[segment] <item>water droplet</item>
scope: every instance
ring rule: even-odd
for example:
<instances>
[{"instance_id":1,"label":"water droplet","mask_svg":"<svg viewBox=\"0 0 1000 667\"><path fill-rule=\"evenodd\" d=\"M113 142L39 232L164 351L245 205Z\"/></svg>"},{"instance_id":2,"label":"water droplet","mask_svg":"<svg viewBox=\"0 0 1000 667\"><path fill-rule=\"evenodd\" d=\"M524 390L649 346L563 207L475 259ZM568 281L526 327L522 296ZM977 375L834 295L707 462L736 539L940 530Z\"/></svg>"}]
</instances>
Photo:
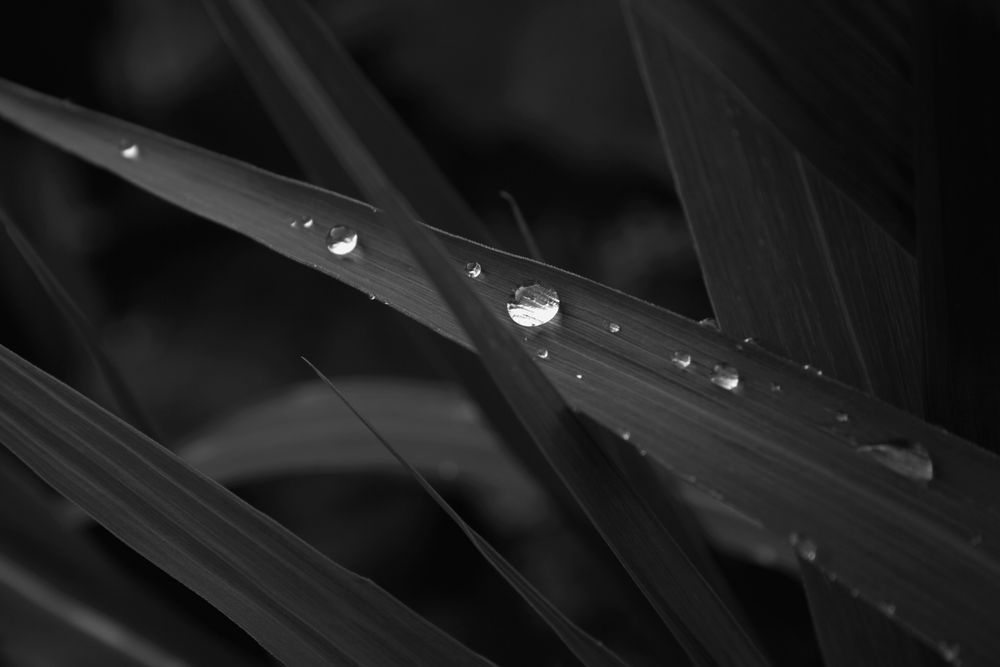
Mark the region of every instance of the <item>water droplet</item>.
<instances>
[{"instance_id":1,"label":"water droplet","mask_svg":"<svg viewBox=\"0 0 1000 667\"><path fill-rule=\"evenodd\" d=\"M576 379L581 380L583 379L583 375L579 373L578 373L575 375Z\"/></svg>"},{"instance_id":2,"label":"water droplet","mask_svg":"<svg viewBox=\"0 0 1000 667\"><path fill-rule=\"evenodd\" d=\"M977 533L970 538L969 541L972 546L977 547L982 544L983 538L982 534Z\"/></svg>"},{"instance_id":3,"label":"water droplet","mask_svg":"<svg viewBox=\"0 0 1000 667\"><path fill-rule=\"evenodd\" d=\"M949 644L946 642L940 642L938 645L938 649L943 659L947 662L955 664L959 662L960 650L960 646L957 644Z\"/></svg>"},{"instance_id":4,"label":"water droplet","mask_svg":"<svg viewBox=\"0 0 1000 667\"><path fill-rule=\"evenodd\" d=\"M724 389L731 391L737 389L740 381L739 375L736 369L725 364L717 364L714 368L713 372L710 378L712 383Z\"/></svg>"},{"instance_id":5,"label":"water droplet","mask_svg":"<svg viewBox=\"0 0 1000 667\"><path fill-rule=\"evenodd\" d=\"M648 455L648 451L644 448L639 447L641 448L638 448L638 452L641 457L644 457Z\"/></svg>"},{"instance_id":6,"label":"water droplet","mask_svg":"<svg viewBox=\"0 0 1000 667\"><path fill-rule=\"evenodd\" d=\"M884 614L889 617L893 617L896 612L896 605L888 602L882 602L877 605L879 610Z\"/></svg>"},{"instance_id":7,"label":"water droplet","mask_svg":"<svg viewBox=\"0 0 1000 667\"><path fill-rule=\"evenodd\" d=\"M771 381L770 386L770 391L775 393L779 393L783 390L780 384Z\"/></svg>"},{"instance_id":8,"label":"water droplet","mask_svg":"<svg viewBox=\"0 0 1000 667\"><path fill-rule=\"evenodd\" d=\"M806 539L800 539L796 545L795 545L800 556L805 560L809 562L814 562L816 559L818 550L816 544L810 540Z\"/></svg>"},{"instance_id":9,"label":"water droplet","mask_svg":"<svg viewBox=\"0 0 1000 667\"><path fill-rule=\"evenodd\" d=\"M557 315L560 305L558 294L554 289L535 283L518 287L507 304L507 310L510 317L515 323L525 327L532 327L541 325L550 321Z\"/></svg>"},{"instance_id":10,"label":"water droplet","mask_svg":"<svg viewBox=\"0 0 1000 667\"><path fill-rule=\"evenodd\" d=\"M721 331L718 322L713 318L704 318L697 323L704 327L712 329L716 331Z\"/></svg>"},{"instance_id":11,"label":"water droplet","mask_svg":"<svg viewBox=\"0 0 1000 667\"><path fill-rule=\"evenodd\" d=\"M752 337L745 337L742 341L743 344L751 345L755 345L756 343L755 339Z\"/></svg>"},{"instance_id":12,"label":"water droplet","mask_svg":"<svg viewBox=\"0 0 1000 667\"><path fill-rule=\"evenodd\" d=\"M305 218L302 223L302 226L307 229L312 228L314 224L314 222L312 218Z\"/></svg>"},{"instance_id":13,"label":"water droplet","mask_svg":"<svg viewBox=\"0 0 1000 667\"><path fill-rule=\"evenodd\" d=\"M621 328L620 325L614 322L610 322L607 327L608 331L613 334L619 332Z\"/></svg>"},{"instance_id":14,"label":"water droplet","mask_svg":"<svg viewBox=\"0 0 1000 667\"><path fill-rule=\"evenodd\" d=\"M846 412L838 411L835 415L835 421L842 423L847 423L849 420L849 416Z\"/></svg>"},{"instance_id":15,"label":"water droplet","mask_svg":"<svg viewBox=\"0 0 1000 667\"><path fill-rule=\"evenodd\" d=\"M481 265L477 262L470 262L465 265L465 272L468 277L473 278L477 278L481 275L482 271Z\"/></svg>"},{"instance_id":16,"label":"water droplet","mask_svg":"<svg viewBox=\"0 0 1000 667\"><path fill-rule=\"evenodd\" d=\"M625 429L623 429L620 433L622 439L627 441L631 439L631 434L629 430Z\"/></svg>"},{"instance_id":17,"label":"water droplet","mask_svg":"<svg viewBox=\"0 0 1000 667\"><path fill-rule=\"evenodd\" d=\"M671 360L673 364L679 368L684 369L688 368L690 365L692 360L690 354L682 352L674 352Z\"/></svg>"},{"instance_id":18,"label":"water droplet","mask_svg":"<svg viewBox=\"0 0 1000 667\"><path fill-rule=\"evenodd\" d=\"M140 156L140 149L137 144L129 142L124 142L120 151L123 158L130 160L138 160Z\"/></svg>"},{"instance_id":19,"label":"water droplet","mask_svg":"<svg viewBox=\"0 0 1000 667\"><path fill-rule=\"evenodd\" d=\"M374 301L376 300L376 296L373 294L369 294L369 300Z\"/></svg>"},{"instance_id":20,"label":"water droplet","mask_svg":"<svg viewBox=\"0 0 1000 667\"><path fill-rule=\"evenodd\" d=\"M822 370L813 366L809 364L804 364L803 369L814 374L818 376L822 376L823 372Z\"/></svg>"},{"instance_id":21,"label":"water droplet","mask_svg":"<svg viewBox=\"0 0 1000 667\"><path fill-rule=\"evenodd\" d=\"M900 440L870 445L859 446L856 451L872 457L878 462L891 470L912 480L920 482L930 482L934 476L934 466L928 451L920 444Z\"/></svg>"},{"instance_id":22,"label":"water droplet","mask_svg":"<svg viewBox=\"0 0 1000 667\"><path fill-rule=\"evenodd\" d=\"M358 241L358 235L352 228L342 225L338 225L331 228L327 235L327 248L333 254L339 256L344 256L349 254L356 249Z\"/></svg>"},{"instance_id":23,"label":"water droplet","mask_svg":"<svg viewBox=\"0 0 1000 667\"><path fill-rule=\"evenodd\" d=\"M549 353L547 349L541 348L543 349L539 349L536 353L537 357L541 359L548 359L549 355Z\"/></svg>"}]
</instances>

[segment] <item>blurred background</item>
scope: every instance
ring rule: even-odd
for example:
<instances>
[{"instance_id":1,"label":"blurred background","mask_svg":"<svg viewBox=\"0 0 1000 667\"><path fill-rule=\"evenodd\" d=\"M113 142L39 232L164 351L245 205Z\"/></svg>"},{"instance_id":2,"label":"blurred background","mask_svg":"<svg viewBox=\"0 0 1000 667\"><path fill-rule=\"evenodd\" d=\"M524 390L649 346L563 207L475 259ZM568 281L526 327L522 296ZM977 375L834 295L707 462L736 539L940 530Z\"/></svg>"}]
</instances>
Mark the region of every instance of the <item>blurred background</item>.
<instances>
[{"instance_id":1,"label":"blurred background","mask_svg":"<svg viewBox=\"0 0 1000 667\"><path fill-rule=\"evenodd\" d=\"M525 253L502 189L515 196L547 262L598 281L696 320L712 314L616 1L610 0L339 0L314 4L357 61L509 252ZM0 122L0 200L71 293L169 446L175 447L256 402L290 393L312 376L299 357L305 356L330 375L453 381L423 335L388 307L213 224L200 220ZM198 1L109 0L78 3L37 0L0 12L0 76L291 177L303 175ZM314 473L244 480L233 489L351 569L372 578L423 614L501 664L573 664L572 660L407 477L378 473L339 475ZM681 658L617 576L579 544L553 512L540 508L537 516L508 525L485 515L459 475L441 473L442 488L523 571L580 623L640 665ZM92 363L6 237L0 237L0 343L108 407L112 405ZM771 651L789 665L818 664L804 601L792 576L729 556L719 556ZM82 519L81 526L121 568L132 573L175 609L195 617L245 655L249 665L267 663L266 655L222 616ZM10 664L60 664L25 650L0 629L0 652ZM338 191L357 195L346 181ZM4 453L3 465L18 465Z\"/></svg>"}]
</instances>

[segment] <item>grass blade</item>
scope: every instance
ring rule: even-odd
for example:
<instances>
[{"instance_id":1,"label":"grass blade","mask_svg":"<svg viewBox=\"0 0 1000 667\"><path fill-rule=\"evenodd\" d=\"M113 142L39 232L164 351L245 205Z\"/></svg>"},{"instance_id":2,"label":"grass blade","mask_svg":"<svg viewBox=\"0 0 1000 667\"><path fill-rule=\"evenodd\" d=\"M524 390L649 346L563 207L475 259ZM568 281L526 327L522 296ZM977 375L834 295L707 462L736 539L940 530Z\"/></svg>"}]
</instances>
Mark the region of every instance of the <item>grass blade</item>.
<instances>
[{"instance_id":1,"label":"grass blade","mask_svg":"<svg viewBox=\"0 0 1000 667\"><path fill-rule=\"evenodd\" d=\"M73 299L51 271L28 240L10 218L6 211L0 206L0 224L49 297L70 327L94 364L120 410L122 415L140 430L155 438L159 435L151 421L139 404L118 369L105 352L96 333Z\"/></svg>"},{"instance_id":2,"label":"grass blade","mask_svg":"<svg viewBox=\"0 0 1000 667\"><path fill-rule=\"evenodd\" d=\"M524 243L527 250L527 255L536 261L544 263L544 259L537 243L527 223L517 202L511 194L505 191L500 191L500 197L506 201L510 207L512 216L517 226Z\"/></svg>"},{"instance_id":3,"label":"grass blade","mask_svg":"<svg viewBox=\"0 0 1000 667\"><path fill-rule=\"evenodd\" d=\"M823 0L794 3L772 0L733 2L722 0L638 0L658 26L724 80L731 90L747 101L825 177L842 188L899 243L910 248L914 246L912 193L912 89L908 77L910 53L906 39L909 17L903 3L892 0L835 2Z\"/></svg>"},{"instance_id":4,"label":"grass blade","mask_svg":"<svg viewBox=\"0 0 1000 667\"><path fill-rule=\"evenodd\" d=\"M277 658L289 664L443 664L484 665L489 663L465 648L369 582L337 566L277 524L188 467L174 455L6 349L0 347L0 440L50 485L84 509L135 550L219 608Z\"/></svg>"},{"instance_id":5,"label":"grass blade","mask_svg":"<svg viewBox=\"0 0 1000 667\"><path fill-rule=\"evenodd\" d=\"M305 67L285 34L278 30L258 3L245 3L239 7L251 33L309 111L328 142L337 148L347 169L364 193L383 208L384 214L412 252L415 259L468 334L495 382L554 469L658 614L696 664L767 664L725 599L721 576L710 582L688 552L684 533L663 525L568 408L561 396L509 331L501 327L493 314L461 280L440 242L415 221L415 213L395 189L333 101Z\"/></svg>"},{"instance_id":6,"label":"grass blade","mask_svg":"<svg viewBox=\"0 0 1000 667\"><path fill-rule=\"evenodd\" d=\"M341 379L338 386L394 446L425 475L436 475L442 470L457 470L460 483L468 483L492 515L515 525L537 520L546 502L541 490L503 450L502 444L477 413L475 406L460 392L448 386L408 379ZM315 471L346 472L399 470L395 461L381 450L370 446L370 437L347 410L330 409L329 391L323 383L306 383L273 398L248 406L179 446L177 453L200 472L225 485L290 473ZM714 545L732 556L787 570L796 568L786 540L772 535L751 521L691 486L680 489L685 502L691 506Z\"/></svg>"},{"instance_id":7,"label":"grass blade","mask_svg":"<svg viewBox=\"0 0 1000 667\"><path fill-rule=\"evenodd\" d=\"M394 446L389 443L333 383L330 379L307 360L303 359L317 375L365 427L411 475L434 501L457 525L494 569L508 582L550 627L581 662L587 666L610 665L625 665L623 661L584 632L569 620L554 606L498 552L463 519L424 477Z\"/></svg>"},{"instance_id":8,"label":"grass blade","mask_svg":"<svg viewBox=\"0 0 1000 667\"><path fill-rule=\"evenodd\" d=\"M275 29L285 33L296 50L300 62L329 97L333 99L393 180L423 218L438 221L443 228L483 242L493 242L492 235L452 186L428 154L357 67L348 53L311 7L304 2L282 0L262 3L257 8ZM333 172L342 172L341 168L329 164L337 155L308 109L308 102L298 96L298 90L277 70L248 28L242 3L237 0L203 0L206 6L277 125L290 137L297 156L319 179L317 183L341 182Z\"/></svg>"},{"instance_id":9,"label":"grass blade","mask_svg":"<svg viewBox=\"0 0 1000 667\"><path fill-rule=\"evenodd\" d=\"M918 317L915 267L911 257L886 237L885 233L805 163L801 156L748 111L694 60L675 49L642 11L633 11L625 4L626 17L640 66L695 242L716 317L726 332L738 338L750 337L769 349L817 367L839 379L919 414L921 406ZM827 579L807 559L800 564L821 645L830 667L882 663L893 647L909 653L927 653L869 606L852 598L844 587L823 585ZM901 651L895 662L907 664ZM902 334L886 336L887 328Z\"/></svg>"},{"instance_id":10,"label":"grass blade","mask_svg":"<svg viewBox=\"0 0 1000 667\"><path fill-rule=\"evenodd\" d=\"M555 286L566 307L551 330L521 332L525 351L548 350L542 369L571 405L613 430L629 428L634 445L644 448L657 463L687 477L777 533L807 534L819 547L816 560L869 603L890 600L896 605L895 622L904 624L933 646L942 641L961 644L963 659L972 665L1000 652L1000 615L991 613L1000 603L1000 536L995 480L1000 478L1000 461L994 456L907 413L750 345L737 348L735 340L691 321L569 273L438 232L456 271L473 259L483 266L482 278L466 282L502 318L512 287L532 280ZM0 83L0 116L188 210L252 238L270 248L385 301L439 333L469 347L469 339L409 255L373 208L7 83ZM928 488L903 478L856 451L857 443L879 443L900 438L924 445L938 473ZM340 261L327 251L323 240L330 226L347 224L359 232L360 261ZM722 361L739 370L739 390L730 393L708 381L715 365ZM307 211L318 223L310 230L290 228L289 221ZM122 138L139 146L140 158L134 161L121 155ZM682 369L671 361L675 351L690 355L691 363ZM834 420L836 410L852 416L847 427ZM608 321L621 325L618 334L607 333Z\"/></svg>"}]
</instances>

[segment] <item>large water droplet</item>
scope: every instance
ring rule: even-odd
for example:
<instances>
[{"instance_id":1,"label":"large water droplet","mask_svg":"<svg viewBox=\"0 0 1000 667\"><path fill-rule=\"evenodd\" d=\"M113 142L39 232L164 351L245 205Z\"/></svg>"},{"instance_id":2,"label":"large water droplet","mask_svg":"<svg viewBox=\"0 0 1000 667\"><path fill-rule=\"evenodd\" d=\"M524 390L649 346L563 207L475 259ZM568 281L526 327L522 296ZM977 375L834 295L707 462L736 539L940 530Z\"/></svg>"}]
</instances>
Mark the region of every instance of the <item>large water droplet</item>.
<instances>
[{"instance_id":1,"label":"large water droplet","mask_svg":"<svg viewBox=\"0 0 1000 667\"><path fill-rule=\"evenodd\" d=\"M713 318L704 318L697 323L704 327L712 329L716 331L721 331L718 322Z\"/></svg>"},{"instance_id":2,"label":"large water droplet","mask_svg":"<svg viewBox=\"0 0 1000 667\"><path fill-rule=\"evenodd\" d=\"M349 254L357 248L358 239L358 235L352 228L342 225L338 225L331 228L327 235L327 248L333 254L339 256L344 256Z\"/></svg>"},{"instance_id":3,"label":"large water droplet","mask_svg":"<svg viewBox=\"0 0 1000 667\"><path fill-rule=\"evenodd\" d=\"M928 451L919 443L909 443L905 441L893 441L891 442L860 446L856 451L871 457L891 470L912 480L920 482L930 482L934 476L934 466Z\"/></svg>"},{"instance_id":4,"label":"large water droplet","mask_svg":"<svg viewBox=\"0 0 1000 667\"><path fill-rule=\"evenodd\" d=\"M710 378L712 383L724 389L731 391L737 389L740 381L739 375L736 369L725 364L717 364L714 368Z\"/></svg>"},{"instance_id":5,"label":"large water droplet","mask_svg":"<svg viewBox=\"0 0 1000 667\"><path fill-rule=\"evenodd\" d=\"M691 355L690 354L678 351L673 353L671 361L677 368L685 369L689 367L692 361Z\"/></svg>"},{"instance_id":6,"label":"large water droplet","mask_svg":"<svg viewBox=\"0 0 1000 667\"><path fill-rule=\"evenodd\" d=\"M618 333L621 329L620 325L614 322L609 322L607 328L610 333Z\"/></svg>"},{"instance_id":7,"label":"large water droplet","mask_svg":"<svg viewBox=\"0 0 1000 667\"><path fill-rule=\"evenodd\" d=\"M508 315L516 323L525 327L532 327L541 325L550 321L557 315L560 305L558 294L554 289L535 283L518 287L507 304Z\"/></svg>"},{"instance_id":8,"label":"large water droplet","mask_svg":"<svg viewBox=\"0 0 1000 667\"><path fill-rule=\"evenodd\" d=\"M123 157L129 160L138 160L140 156L140 149L137 144L129 142L123 143L120 153Z\"/></svg>"},{"instance_id":9,"label":"large water droplet","mask_svg":"<svg viewBox=\"0 0 1000 667\"><path fill-rule=\"evenodd\" d=\"M468 277L473 278L477 278L481 275L482 271L481 265L477 262L470 262L465 265L465 272Z\"/></svg>"},{"instance_id":10,"label":"large water droplet","mask_svg":"<svg viewBox=\"0 0 1000 667\"><path fill-rule=\"evenodd\" d=\"M547 349L543 348L538 350L536 354L538 358L543 359L548 359L549 355L549 353Z\"/></svg>"}]
</instances>

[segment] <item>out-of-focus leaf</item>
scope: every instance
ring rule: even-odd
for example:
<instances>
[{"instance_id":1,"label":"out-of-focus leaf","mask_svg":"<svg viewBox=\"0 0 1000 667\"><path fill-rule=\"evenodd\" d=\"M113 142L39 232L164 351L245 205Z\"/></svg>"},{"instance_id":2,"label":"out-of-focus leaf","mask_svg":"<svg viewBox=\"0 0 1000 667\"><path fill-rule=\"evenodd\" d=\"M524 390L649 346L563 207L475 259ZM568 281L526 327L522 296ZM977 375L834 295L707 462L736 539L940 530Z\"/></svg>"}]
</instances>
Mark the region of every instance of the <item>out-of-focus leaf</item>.
<instances>
[{"instance_id":1,"label":"out-of-focus leaf","mask_svg":"<svg viewBox=\"0 0 1000 667\"><path fill-rule=\"evenodd\" d=\"M441 228L484 242L492 242L492 235L452 186L437 166L375 88L360 71L348 53L307 3L282 0L270 0L259 7L277 27L293 36L298 59L328 96L336 102L371 152L424 219L439 221ZM336 163L337 153L302 104L289 80L282 76L241 18L241 2L232 0L203 0L236 55L245 73L272 117L317 185L326 186L341 181L333 176L342 170Z\"/></svg>"},{"instance_id":2,"label":"out-of-focus leaf","mask_svg":"<svg viewBox=\"0 0 1000 667\"><path fill-rule=\"evenodd\" d=\"M0 441L55 489L69 498L132 548L216 606L282 662L295 665L362 664L484 665L489 664L394 599L372 583L336 565L273 521L190 468L177 457L56 380L0 346Z\"/></svg>"},{"instance_id":3,"label":"out-of-focus leaf","mask_svg":"<svg viewBox=\"0 0 1000 667\"><path fill-rule=\"evenodd\" d=\"M447 385L407 379L359 379L339 379L338 387L403 456L426 475L468 485L492 515L512 525L527 525L546 516L545 500L540 488L504 452L499 440L484 424L475 406L459 391ZM351 472L400 469L396 462L382 450L371 446L369 434L347 409L329 401L329 390L320 383L306 383L272 398L249 406L194 436L177 449L179 455L204 474L225 485L291 473L312 471ZM714 545L726 553L769 567L793 570L796 566L786 540L761 529L758 525L694 487L686 484L680 491L685 502L690 505Z\"/></svg>"},{"instance_id":4,"label":"out-of-focus leaf","mask_svg":"<svg viewBox=\"0 0 1000 667\"><path fill-rule=\"evenodd\" d=\"M792 148L692 58L679 51L642 9L633 11L627 2L624 9L636 52L695 243L716 316L726 334L741 338L750 337L770 350L813 365L836 378L919 414L921 403L920 331L916 295L914 260L861 211L837 191ZM844 587L815 586L826 578L807 560L802 562L806 589L829 667L880 663L895 645L907 653L926 653L872 608L850 597ZM851 419L845 411L834 419Z\"/></svg>"},{"instance_id":5,"label":"out-of-focus leaf","mask_svg":"<svg viewBox=\"0 0 1000 667\"><path fill-rule=\"evenodd\" d=\"M314 366L307 361L310 367L335 394L356 418L411 475L434 501L457 525L494 569L502 576L551 628L584 665L616 665L622 667L625 663L601 644L597 642L569 620L553 605L498 552L464 520L410 462L382 436L361 412L357 410L332 382Z\"/></svg>"},{"instance_id":6,"label":"out-of-focus leaf","mask_svg":"<svg viewBox=\"0 0 1000 667\"><path fill-rule=\"evenodd\" d=\"M10 218L4 209L0 206L0 224L49 297L70 326L95 366L121 411L123 417L129 420L140 430L155 438L158 434L149 418L136 400L127 383L105 352L96 333L67 291L60 283L28 240Z\"/></svg>"},{"instance_id":7,"label":"out-of-focus leaf","mask_svg":"<svg viewBox=\"0 0 1000 667\"><path fill-rule=\"evenodd\" d=\"M904 2L897 0L807 0L796 2L770 0L638 0L658 26L725 81L729 89L748 102L801 153L826 178L837 184L902 245L913 248L912 87L909 80L910 47L907 42L910 17Z\"/></svg>"},{"instance_id":8,"label":"out-of-focus leaf","mask_svg":"<svg viewBox=\"0 0 1000 667\"><path fill-rule=\"evenodd\" d=\"M927 418L996 452L1000 452L1000 420L996 419L1000 399L1000 385L992 379L1000 372L1000 351L993 326L985 324L1000 300L1000 265L995 254L1000 246L1000 226L993 223L1000 186L1000 123L1000 92L993 83L1000 58L1000 7L991 0L913 0L918 39L915 75L918 120L916 141L917 177L916 198L921 305L926 333L924 352Z\"/></svg>"},{"instance_id":9,"label":"out-of-focus leaf","mask_svg":"<svg viewBox=\"0 0 1000 667\"><path fill-rule=\"evenodd\" d=\"M569 273L437 232L456 270L474 259L483 266L480 278L467 281L511 331L518 331L526 351L547 350L547 358L538 363L571 405L612 430L628 428L632 444L648 451L651 458L777 532L805 534L818 546L816 561L870 603L893 601L895 618L933 645L941 641L961 643L963 659L971 665L1000 652L1000 617L988 611L1000 604L1000 530L994 481L1000 477L1000 459L909 414L750 345L739 349L735 340L691 321ZM248 236L274 250L392 304L397 309L466 346L469 340L437 293L373 208L4 82L0 84L0 116L191 211ZM913 483L856 450L857 445L903 440L922 443L937 471L929 486ZM536 281L558 289L562 311L549 325L526 330L507 320L505 306L515 286ZM352 258L337 258L327 251L324 240L332 225L348 225L359 233L359 247ZM709 380L720 362L738 370L737 390L728 391ZM311 229L291 228L289 222L306 212L317 222ZM122 156L121 140L136 142L140 156L136 161ZM691 355L691 364L684 366L671 360L675 352ZM847 425L834 419L838 410L851 415ZM615 335L608 331L609 321L621 326Z\"/></svg>"}]
</instances>

